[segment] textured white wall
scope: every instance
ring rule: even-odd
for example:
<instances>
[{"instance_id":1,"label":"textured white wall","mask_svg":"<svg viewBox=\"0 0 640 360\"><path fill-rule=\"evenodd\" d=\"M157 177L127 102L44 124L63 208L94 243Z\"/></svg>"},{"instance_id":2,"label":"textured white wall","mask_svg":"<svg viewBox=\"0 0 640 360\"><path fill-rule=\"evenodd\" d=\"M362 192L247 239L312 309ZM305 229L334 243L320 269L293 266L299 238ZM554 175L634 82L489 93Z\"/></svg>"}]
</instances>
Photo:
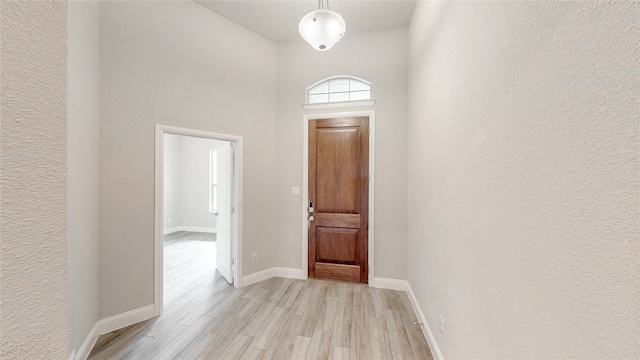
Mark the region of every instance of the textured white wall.
<instances>
[{"instance_id":1,"label":"textured white wall","mask_svg":"<svg viewBox=\"0 0 640 360\"><path fill-rule=\"evenodd\" d=\"M272 266L266 261L250 262L250 254L256 251L273 251L275 240L275 215L273 211L275 182L275 127L276 45L190 1L182 2L101 2L101 86L100 251L99 285L100 319L153 304L154 158L155 124L167 125L235 135L244 137L244 223L243 242L245 255L243 273L247 275Z\"/></svg>"},{"instance_id":2,"label":"textured white wall","mask_svg":"<svg viewBox=\"0 0 640 360\"><path fill-rule=\"evenodd\" d=\"M69 314L69 336L70 352L78 351L98 319L98 211L99 155L100 81L99 20L99 2L81 1L69 2L68 79L69 112L68 121L68 222Z\"/></svg>"},{"instance_id":3,"label":"textured white wall","mask_svg":"<svg viewBox=\"0 0 640 360\"><path fill-rule=\"evenodd\" d=\"M0 188L1 196L0 225L1 233L0 250L1 303L0 324L0 359L68 359L67 232L67 21L68 11L66 2L24 2L2 1L0 5L1 19L1 73Z\"/></svg>"},{"instance_id":4,"label":"textured white wall","mask_svg":"<svg viewBox=\"0 0 640 360\"><path fill-rule=\"evenodd\" d=\"M405 178L407 171L407 78L408 56L408 28L401 28L384 31L347 35L328 52L317 52L302 40L278 45L278 53L277 180L277 237L280 243L281 252L275 254L278 266L301 268L302 237L301 214L303 207L302 196L290 196L290 186L298 186L302 188L303 118L304 111L301 105L306 103L306 88L319 80L336 75L352 75L372 82L372 97L378 100L373 108L376 112L375 197L375 277L406 279L407 184ZM333 112L340 112L354 109L339 109Z\"/></svg>"},{"instance_id":5,"label":"textured white wall","mask_svg":"<svg viewBox=\"0 0 640 360\"><path fill-rule=\"evenodd\" d=\"M565 2L418 2L411 26L409 90L409 213L408 278L445 358L571 358L636 359L640 356L640 323L639 134L639 3ZM446 323L445 337L438 332L441 313Z\"/></svg>"}]
</instances>

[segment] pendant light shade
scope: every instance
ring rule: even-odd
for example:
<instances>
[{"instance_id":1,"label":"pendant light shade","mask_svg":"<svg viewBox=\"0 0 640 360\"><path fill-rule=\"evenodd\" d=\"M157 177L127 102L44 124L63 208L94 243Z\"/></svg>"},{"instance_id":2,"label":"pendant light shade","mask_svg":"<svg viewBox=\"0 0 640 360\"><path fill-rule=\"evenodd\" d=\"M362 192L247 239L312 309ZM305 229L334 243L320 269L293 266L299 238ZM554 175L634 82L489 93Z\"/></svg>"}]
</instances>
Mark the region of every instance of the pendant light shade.
<instances>
[{"instance_id":1,"label":"pendant light shade","mask_svg":"<svg viewBox=\"0 0 640 360\"><path fill-rule=\"evenodd\" d=\"M330 10L320 8L320 9L312 11L305 15L301 20L299 24L299 32L303 39L307 42L315 49L319 51L324 51L328 50L336 44L344 35L346 28L346 23L340 15Z\"/></svg>"}]
</instances>

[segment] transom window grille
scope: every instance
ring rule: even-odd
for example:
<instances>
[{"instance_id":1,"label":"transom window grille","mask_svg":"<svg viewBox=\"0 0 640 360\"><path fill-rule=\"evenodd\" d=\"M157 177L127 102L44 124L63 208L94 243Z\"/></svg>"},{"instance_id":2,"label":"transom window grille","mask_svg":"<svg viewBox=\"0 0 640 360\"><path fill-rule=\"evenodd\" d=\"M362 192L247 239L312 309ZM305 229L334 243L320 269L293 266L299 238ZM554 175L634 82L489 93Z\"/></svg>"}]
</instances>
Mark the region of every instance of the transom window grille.
<instances>
[{"instance_id":1,"label":"transom window grille","mask_svg":"<svg viewBox=\"0 0 640 360\"><path fill-rule=\"evenodd\" d=\"M326 79L314 84L307 89L308 104L319 103L342 102L350 101L367 100L371 99L371 84L364 80L353 77L345 76L339 76Z\"/></svg>"}]
</instances>

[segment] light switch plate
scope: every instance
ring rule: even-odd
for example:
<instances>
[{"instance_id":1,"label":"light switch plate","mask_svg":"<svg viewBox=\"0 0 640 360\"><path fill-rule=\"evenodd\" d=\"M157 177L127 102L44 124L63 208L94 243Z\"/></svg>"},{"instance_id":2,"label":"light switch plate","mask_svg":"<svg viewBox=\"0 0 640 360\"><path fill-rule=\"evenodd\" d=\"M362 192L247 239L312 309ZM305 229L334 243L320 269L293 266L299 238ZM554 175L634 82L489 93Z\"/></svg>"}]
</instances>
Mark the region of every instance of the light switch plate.
<instances>
[{"instance_id":1,"label":"light switch plate","mask_svg":"<svg viewBox=\"0 0 640 360\"><path fill-rule=\"evenodd\" d=\"M294 196L299 196L300 194L300 188L298 187L291 187L291 195Z\"/></svg>"}]
</instances>

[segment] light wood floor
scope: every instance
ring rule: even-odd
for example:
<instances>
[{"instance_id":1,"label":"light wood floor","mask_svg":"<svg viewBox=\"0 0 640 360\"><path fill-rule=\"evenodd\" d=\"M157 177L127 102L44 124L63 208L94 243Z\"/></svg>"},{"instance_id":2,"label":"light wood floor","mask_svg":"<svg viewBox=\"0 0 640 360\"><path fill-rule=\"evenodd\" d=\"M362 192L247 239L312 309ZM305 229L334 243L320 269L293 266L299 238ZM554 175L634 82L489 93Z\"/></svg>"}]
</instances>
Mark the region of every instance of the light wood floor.
<instances>
[{"instance_id":1,"label":"light wood floor","mask_svg":"<svg viewBox=\"0 0 640 360\"><path fill-rule=\"evenodd\" d=\"M162 316L100 336L88 359L302 359L433 359L421 330L414 322L416 318L406 293L372 288L364 285L315 280L299 280L274 278L239 289L231 287L212 266L211 259L215 259L215 245L210 236L191 233L180 233L165 237L165 308Z\"/></svg>"}]
</instances>

